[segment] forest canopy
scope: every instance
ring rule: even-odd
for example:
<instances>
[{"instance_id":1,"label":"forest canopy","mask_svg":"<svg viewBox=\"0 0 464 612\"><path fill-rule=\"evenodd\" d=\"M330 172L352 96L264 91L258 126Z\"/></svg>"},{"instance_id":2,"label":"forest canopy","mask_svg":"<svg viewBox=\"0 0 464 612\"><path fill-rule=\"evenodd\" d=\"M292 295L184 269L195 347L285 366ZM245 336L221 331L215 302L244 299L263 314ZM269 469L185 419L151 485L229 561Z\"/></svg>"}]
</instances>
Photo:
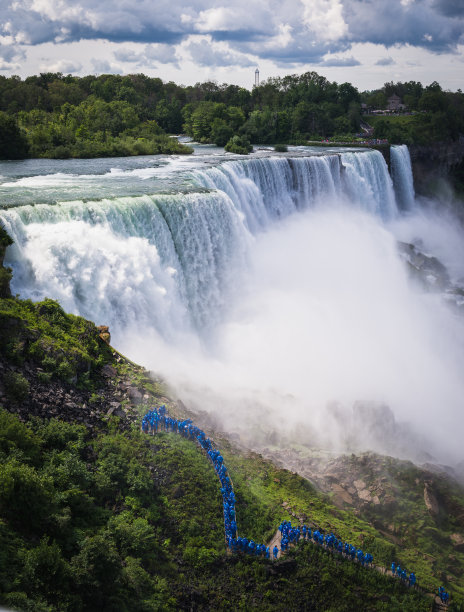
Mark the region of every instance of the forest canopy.
<instances>
[{"instance_id":1,"label":"forest canopy","mask_svg":"<svg viewBox=\"0 0 464 612\"><path fill-rule=\"evenodd\" d=\"M303 144L310 140L333 138L341 140L361 136L366 121L374 127L374 136L393 143L420 144L457 139L464 131L464 93L443 91L437 82L426 86L414 81L403 83L386 83L381 89L362 92L349 83L337 84L314 72L269 79L250 91L240 86L207 82L184 86L139 74L76 77L59 73L46 73L25 78L0 76L0 159L16 159L26 157L91 157L167 153L187 153L191 151L167 135L184 132L196 141L224 146L236 136L256 144ZM374 117L368 111L385 109L392 94L398 96L403 105L400 116Z\"/></svg>"}]
</instances>

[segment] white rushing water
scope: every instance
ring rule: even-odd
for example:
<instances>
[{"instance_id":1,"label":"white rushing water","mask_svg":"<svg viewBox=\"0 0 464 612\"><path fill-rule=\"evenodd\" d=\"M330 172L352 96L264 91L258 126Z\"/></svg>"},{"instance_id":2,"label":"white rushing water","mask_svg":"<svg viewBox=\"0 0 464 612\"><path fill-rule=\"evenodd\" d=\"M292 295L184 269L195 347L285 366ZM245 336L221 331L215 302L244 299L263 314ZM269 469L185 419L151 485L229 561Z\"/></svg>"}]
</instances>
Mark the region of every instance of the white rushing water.
<instances>
[{"instance_id":1,"label":"white rushing water","mask_svg":"<svg viewBox=\"0 0 464 612\"><path fill-rule=\"evenodd\" d=\"M347 428L352 426L351 406L358 400L388 403L398 422L411 423L405 441L418 445L421 436L433 440L435 414L452 431L456 418L462 420L464 341L462 324L437 295L420 292L408 283L407 270L396 248L396 236L410 240L422 239L424 248L431 244L453 263L453 275L464 274L464 266L450 246L462 240L457 226L441 217L439 231L435 231L436 222L415 205L408 164L392 182L382 155L378 151L340 152L329 155L265 155L243 159L208 155L189 160L141 160L139 169L121 159L101 163L100 175L80 170L79 162L43 168L35 174L0 168L5 180L0 186L0 194L6 205L0 217L16 244L7 253L7 263L14 268L13 291L24 297L58 299L64 308L111 327L114 346L165 377L184 401L218 414L226 428L248 434L262 445L276 429L288 440L345 449ZM459 458L460 441L457 434L447 441L448 457ZM399 167L406 152L396 147L391 157ZM367 435L358 442L365 449L379 444ZM326 405L337 402L337 419ZM426 446L442 459L440 447ZM407 220L397 208L409 210ZM86 184L86 197L77 199Z\"/></svg>"},{"instance_id":2,"label":"white rushing water","mask_svg":"<svg viewBox=\"0 0 464 612\"><path fill-rule=\"evenodd\" d=\"M390 161L391 165L391 170L398 206L402 211L412 211L414 207L415 197L411 161L409 151L407 145L395 145L390 148L391 157Z\"/></svg>"}]
</instances>

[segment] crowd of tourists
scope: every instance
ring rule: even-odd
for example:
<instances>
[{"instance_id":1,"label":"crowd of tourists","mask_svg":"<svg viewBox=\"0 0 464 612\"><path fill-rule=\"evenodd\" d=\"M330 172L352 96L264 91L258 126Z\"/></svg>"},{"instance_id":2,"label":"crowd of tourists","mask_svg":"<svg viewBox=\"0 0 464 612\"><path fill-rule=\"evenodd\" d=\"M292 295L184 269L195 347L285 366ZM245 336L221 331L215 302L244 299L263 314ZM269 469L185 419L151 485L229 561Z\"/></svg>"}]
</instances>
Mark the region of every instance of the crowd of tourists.
<instances>
[{"instance_id":1,"label":"crowd of tourists","mask_svg":"<svg viewBox=\"0 0 464 612\"><path fill-rule=\"evenodd\" d=\"M310 527L305 525L293 527L289 521L283 521L279 527L281 534L281 551L287 551L290 544L297 544L303 541L313 542L327 549L341 554L348 559L359 562L363 566L369 566L373 564L373 556L369 553L364 553L361 549L356 547L349 543L337 538L332 532L325 534L317 529L312 531Z\"/></svg>"},{"instance_id":2,"label":"crowd of tourists","mask_svg":"<svg viewBox=\"0 0 464 612\"><path fill-rule=\"evenodd\" d=\"M193 424L191 419L181 420L172 418L167 414L166 407L162 405L147 412L142 419L141 427L143 432L153 434L159 431L178 433L186 438L197 442L205 452L212 464L220 481L223 501L224 524L226 544L231 553L240 553L270 559L271 555L270 547L238 536L235 508L236 500L231 480L223 458L220 452L202 430ZM373 566L373 556L336 537L332 532L325 534L318 529L311 530L310 526L303 525L293 526L290 521L284 521L279 525L280 539L280 550L276 543L272 550L272 558L276 559L288 550L290 545L296 545L302 542L311 542L321 546L333 552L337 552L346 558L359 563L363 566ZM391 568L392 575L398 578L411 587L415 587L417 579L413 571L409 574L398 564L392 561ZM438 595L443 603L449 603L449 594L441 586L438 591Z\"/></svg>"},{"instance_id":3,"label":"crowd of tourists","mask_svg":"<svg viewBox=\"0 0 464 612\"><path fill-rule=\"evenodd\" d=\"M442 603L448 605L449 601L449 597L450 597L449 593L445 591L444 587L440 586L438 590L438 595Z\"/></svg>"},{"instance_id":4,"label":"crowd of tourists","mask_svg":"<svg viewBox=\"0 0 464 612\"><path fill-rule=\"evenodd\" d=\"M212 442L201 429L193 425L192 419L180 420L169 417L166 411L166 407L163 404L158 410L153 409L146 413L142 420L142 430L146 433L156 433L160 431L178 433L184 437L192 440L196 440L205 452L213 465L221 484L221 492L223 500L224 520L225 536L228 545L230 540L237 537L237 527L235 511L235 496L227 469L219 450L215 449Z\"/></svg>"},{"instance_id":5,"label":"crowd of tourists","mask_svg":"<svg viewBox=\"0 0 464 612\"><path fill-rule=\"evenodd\" d=\"M393 576L401 579L404 583L408 583L410 587L414 587L416 583L416 577L414 573L415 572L411 572L409 576L406 570L399 565L392 561L391 566L391 572Z\"/></svg>"}]
</instances>

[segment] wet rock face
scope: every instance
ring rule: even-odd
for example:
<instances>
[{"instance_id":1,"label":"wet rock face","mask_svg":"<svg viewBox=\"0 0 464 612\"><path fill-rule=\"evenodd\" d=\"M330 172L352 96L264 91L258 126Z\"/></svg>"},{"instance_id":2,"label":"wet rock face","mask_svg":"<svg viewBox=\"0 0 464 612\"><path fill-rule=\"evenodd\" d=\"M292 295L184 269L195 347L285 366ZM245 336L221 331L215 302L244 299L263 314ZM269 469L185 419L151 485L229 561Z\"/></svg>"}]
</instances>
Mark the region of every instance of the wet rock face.
<instances>
[{"instance_id":1,"label":"wet rock face","mask_svg":"<svg viewBox=\"0 0 464 612\"><path fill-rule=\"evenodd\" d=\"M132 404L138 405L142 403L143 401L143 396L141 392L138 388L132 386L127 389L127 393L130 400Z\"/></svg>"},{"instance_id":2,"label":"wet rock face","mask_svg":"<svg viewBox=\"0 0 464 612\"><path fill-rule=\"evenodd\" d=\"M424 501L428 511L433 516L438 516L439 512L439 505L431 487L430 483L426 482L424 489Z\"/></svg>"},{"instance_id":3,"label":"wet rock face","mask_svg":"<svg viewBox=\"0 0 464 612\"><path fill-rule=\"evenodd\" d=\"M416 245L402 242L398 242L398 249L408 268L411 278L420 284L422 288L428 291L442 293L444 300L460 312L464 314L464 283L460 281L456 282L452 281L445 266L435 257L421 251Z\"/></svg>"},{"instance_id":4,"label":"wet rock face","mask_svg":"<svg viewBox=\"0 0 464 612\"><path fill-rule=\"evenodd\" d=\"M455 142L438 143L431 145L411 145L408 147L410 153L416 191L421 194L428 195L430 184L438 179L447 177L452 169L460 165L464 158L464 139L462 136Z\"/></svg>"},{"instance_id":5,"label":"wet rock face","mask_svg":"<svg viewBox=\"0 0 464 612\"><path fill-rule=\"evenodd\" d=\"M423 285L429 288L443 290L449 287L451 281L445 266L435 257L426 254L420 251L415 245L408 243L398 242L398 248L403 258L412 270L411 271L415 272L414 277L422 281Z\"/></svg>"},{"instance_id":6,"label":"wet rock face","mask_svg":"<svg viewBox=\"0 0 464 612\"><path fill-rule=\"evenodd\" d=\"M10 268L5 268L3 265L4 258L7 246L12 245L12 241L0 225L0 298L7 298L11 297L10 282L12 275Z\"/></svg>"}]
</instances>

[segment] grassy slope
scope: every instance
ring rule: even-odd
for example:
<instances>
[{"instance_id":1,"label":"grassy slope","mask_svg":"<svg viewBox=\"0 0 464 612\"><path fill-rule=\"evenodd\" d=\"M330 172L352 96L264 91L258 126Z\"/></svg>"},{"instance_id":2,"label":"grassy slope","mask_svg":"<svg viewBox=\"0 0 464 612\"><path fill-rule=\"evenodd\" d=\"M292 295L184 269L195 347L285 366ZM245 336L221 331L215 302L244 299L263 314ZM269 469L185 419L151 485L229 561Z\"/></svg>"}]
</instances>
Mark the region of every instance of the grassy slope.
<instances>
[{"instance_id":1,"label":"grassy slope","mask_svg":"<svg viewBox=\"0 0 464 612\"><path fill-rule=\"evenodd\" d=\"M53 421L46 425L36 420L24 426L5 411L0 418L0 551L0 601L21 610L161 610L189 609L334 610L429 610L431 601L372 570L361 569L308 544L277 563L225 555L219 487L213 469L194 444L169 433L150 438L135 431L120 431L117 419L101 422L97 431ZM433 567L418 565L417 548L434 546L435 535L424 530L419 541L398 546L352 512L339 510L301 477L273 466L257 455L243 453L223 439L217 440L231 473L237 496L237 511L240 534L262 541L269 540L282 518L293 518L282 504L312 524L334 531L341 537L373 553L376 560L390 564L393 552L411 569L415 569L420 581L438 587L440 573L450 571L445 558L440 558ZM137 408L142 413L150 403L161 399L162 389L147 378L144 371L124 360L117 361L106 345L100 342L94 325L66 314L52 301L36 304L14 300L0 301L0 321L8 334L2 335L1 358L14 365L19 376L24 365L41 367L46 378L90 390L98 387L101 367L110 362L117 372L114 383L128 378L149 394L151 399ZM9 410L20 409L21 398L11 401L7 393Z\"/></svg>"}]
</instances>

